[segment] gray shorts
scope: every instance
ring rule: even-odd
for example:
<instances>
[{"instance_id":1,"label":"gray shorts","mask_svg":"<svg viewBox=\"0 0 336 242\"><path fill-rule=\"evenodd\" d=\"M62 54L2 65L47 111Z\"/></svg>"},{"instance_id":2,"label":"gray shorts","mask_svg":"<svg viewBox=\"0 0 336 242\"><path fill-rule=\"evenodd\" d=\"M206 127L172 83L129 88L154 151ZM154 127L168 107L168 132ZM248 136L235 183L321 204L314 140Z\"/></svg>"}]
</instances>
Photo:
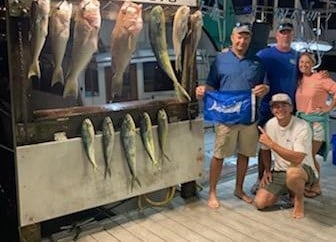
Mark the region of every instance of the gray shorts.
<instances>
[{"instance_id":1,"label":"gray shorts","mask_svg":"<svg viewBox=\"0 0 336 242\"><path fill-rule=\"evenodd\" d=\"M279 196L283 194L288 193L288 189L286 185L286 172L284 171L272 171L272 182L265 187L266 190L277 196ZM313 170L309 165L303 164L302 168L304 169L308 176L308 181L306 182L306 186L310 186L317 182L317 179Z\"/></svg>"}]
</instances>

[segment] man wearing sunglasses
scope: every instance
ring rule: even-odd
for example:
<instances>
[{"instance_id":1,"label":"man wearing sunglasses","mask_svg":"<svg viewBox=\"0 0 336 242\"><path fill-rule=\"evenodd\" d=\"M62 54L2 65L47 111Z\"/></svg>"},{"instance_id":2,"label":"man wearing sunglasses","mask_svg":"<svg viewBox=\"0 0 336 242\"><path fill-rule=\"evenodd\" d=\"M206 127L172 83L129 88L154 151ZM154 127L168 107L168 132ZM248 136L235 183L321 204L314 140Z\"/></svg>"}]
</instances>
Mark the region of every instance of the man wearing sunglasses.
<instances>
[{"instance_id":1,"label":"man wearing sunglasses","mask_svg":"<svg viewBox=\"0 0 336 242\"><path fill-rule=\"evenodd\" d=\"M218 53L212 65L205 85L201 85L196 88L196 98L202 99L206 91L214 90L219 91L228 91L251 90L257 97L261 97L268 92L268 85L264 84L264 70L259 60L256 56L250 58L245 56L250 43L252 34L250 24L245 24L237 23L232 31L231 38L232 46L225 52ZM258 131L255 123L249 124L237 124L229 125L224 123L220 123L215 126L216 137L214 150L210 168L210 187L208 201L209 208L217 208L220 206L216 191L216 185L221 173L224 158L232 156L237 151L237 165L236 182L234 195L247 203L251 203L254 200L243 191L243 184L248 166L249 156L256 156L256 147L258 139Z\"/></svg>"}]
</instances>

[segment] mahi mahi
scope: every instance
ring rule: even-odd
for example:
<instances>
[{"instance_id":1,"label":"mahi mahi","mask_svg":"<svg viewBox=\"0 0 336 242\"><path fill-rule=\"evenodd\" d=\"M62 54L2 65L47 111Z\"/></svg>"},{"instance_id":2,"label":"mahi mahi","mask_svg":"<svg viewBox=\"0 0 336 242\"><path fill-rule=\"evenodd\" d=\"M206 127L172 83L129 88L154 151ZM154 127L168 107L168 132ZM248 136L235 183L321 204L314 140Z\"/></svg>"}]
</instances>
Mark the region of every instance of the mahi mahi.
<instances>
[{"instance_id":1,"label":"mahi mahi","mask_svg":"<svg viewBox=\"0 0 336 242\"><path fill-rule=\"evenodd\" d=\"M173 22L173 32L172 34L173 44L175 55L175 70L178 71L182 71L182 60L181 62L182 43L188 31L188 22L190 13L190 9L188 6L184 5L178 8L175 14Z\"/></svg>"},{"instance_id":2,"label":"mahi mahi","mask_svg":"<svg viewBox=\"0 0 336 242\"><path fill-rule=\"evenodd\" d=\"M50 7L50 0L32 0L31 12L32 28L31 26L32 37L31 41L32 47L32 61L29 67L28 74L28 80L33 76L37 76L40 80L41 76L41 72L39 64L39 60L40 54L43 48L48 32L48 27Z\"/></svg>"},{"instance_id":3,"label":"mahi mahi","mask_svg":"<svg viewBox=\"0 0 336 242\"><path fill-rule=\"evenodd\" d=\"M142 12L142 4L136 4L131 2L125 1L122 6L117 16L115 26L112 32L111 38L112 70L113 74L111 82L111 95L113 99L117 96L121 96L122 92L123 80L123 75L126 69L129 64L131 57L136 48L137 39L143 27Z\"/></svg>"},{"instance_id":4,"label":"mahi mahi","mask_svg":"<svg viewBox=\"0 0 336 242\"><path fill-rule=\"evenodd\" d=\"M160 109L158 112L157 116L158 126L158 137L159 145L161 153L161 160L162 162L165 157L169 162L170 160L166 154L165 152L168 135L168 116L165 110L164 109Z\"/></svg>"},{"instance_id":5,"label":"mahi mahi","mask_svg":"<svg viewBox=\"0 0 336 242\"><path fill-rule=\"evenodd\" d=\"M136 129L134 121L131 115L130 114L126 114L122 123L121 128L120 134L121 136L121 141L124 152L131 177L131 191L133 191L134 184L136 181L141 188L141 184L136 174L136 138L137 134L136 133Z\"/></svg>"},{"instance_id":6,"label":"mahi mahi","mask_svg":"<svg viewBox=\"0 0 336 242\"><path fill-rule=\"evenodd\" d=\"M152 47L154 53L160 67L169 77L173 82L175 90L177 97L180 102L185 101L190 101L191 99L189 95L186 91L181 85L178 81L170 61L167 48L166 30L165 23L165 18L164 13L162 8L159 4L152 9L150 14L149 29L150 43Z\"/></svg>"},{"instance_id":7,"label":"mahi mahi","mask_svg":"<svg viewBox=\"0 0 336 242\"><path fill-rule=\"evenodd\" d=\"M111 118L109 117L105 117L102 128L103 134L103 148L105 163L105 178L107 174L111 177L111 162L113 155L114 145L115 135L113 123Z\"/></svg>"},{"instance_id":8,"label":"mahi mahi","mask_svg":"<svg viewBox=\"0 0 336 242\"><path fill-rule=\"evenodd\" d=\"M153 165L157 167L159 166L159 162L158 161L155 157L155 152L154 141L152 124L151 119L148 113L146 112L144 112L142 116L140 130L142 141L146 151L151 160Z\"/></svg>"},{"instance_id":9,"label":"mahi mahi","mask_svg":"<svg viewBox=\"0 0 336 242\"><path fill-rule=\"evenodd\" d=\"M53 66L54 68L52 76L51 84L52 86L59 82L63 85L64 83L64 79L63 72L62 63L66 49L67 44L70 34L70 26L72 11L72 4L65 0L61 2L56 6L52 9L50 19L50 28L51 46L51 50L53 57Z\"/></svg>"},{"instance_id":10,"label":"mahi mahi","mask_svg":"<svg viewBox=\"0 0 336 242\"><path fill-rule=\"evenodd\" d=\"M82 126L82 139L85 151L88 158L92 165L95 170L97 169L97 165L95 157L95 147L94 149L95 143L95 133L93 124L89 118L87 118L83 121Z\"/></svg>"},{"instance_id":11,"label":"mahi mahi","mask_svg":"<svg viewBox=\"0 0 336 242\"><path fill-rule=\"evenodd\" d=\"M76 15L75 20L74 33L74 37L72 49L72 53L70 65L67 74L65 87L63 93L63 97L71 96L76 97L78 96L78 78L80 74L86 67L91 59L93 54L97 51L98 45L98 34L101 26L100 3L98 0L82 0L79 4Z\"/></svg>"}]
</instances>

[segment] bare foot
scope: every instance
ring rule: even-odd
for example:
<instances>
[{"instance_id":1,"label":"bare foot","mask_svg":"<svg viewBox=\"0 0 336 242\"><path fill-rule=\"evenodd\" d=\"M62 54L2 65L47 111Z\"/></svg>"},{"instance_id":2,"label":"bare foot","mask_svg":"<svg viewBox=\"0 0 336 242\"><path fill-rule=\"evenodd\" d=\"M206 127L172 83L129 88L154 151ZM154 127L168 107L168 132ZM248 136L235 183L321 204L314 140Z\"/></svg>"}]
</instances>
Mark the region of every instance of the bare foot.
<instances>
[{"instance_id":1,"label":"bare foot","mask_svg":"<svg viewBox=\"0 0 336 242\"><path fill-rule=\"evenodd\" d=\"M216 209L220 207L220 204L215 193L209 193L208 202L208 207L212 209Z\"/></svg>"},{"instance_id":2,"label":"bare foot","mask_svg":"<svg viewBox=\"0 0 336 242\"><path fill-rule=\"evenodd\" d=\"M249 203L249 204L253 202L253 198L249 196L248 196L243 192L241 192L235 191L234 194L236 197L242 200L247 203Z\"/></svg>"},{"instance_id":3,"label":"bare foot","mask_svg":"<svg viewBox=\"0 0 336 242\"><path fill-rule=\"evenodd\" d=\"M292 214L292 217L296 219L300 219L304 217L304 204L303 199L300 200L295 198L294 206Z\"/></svg>"}]
</instances>

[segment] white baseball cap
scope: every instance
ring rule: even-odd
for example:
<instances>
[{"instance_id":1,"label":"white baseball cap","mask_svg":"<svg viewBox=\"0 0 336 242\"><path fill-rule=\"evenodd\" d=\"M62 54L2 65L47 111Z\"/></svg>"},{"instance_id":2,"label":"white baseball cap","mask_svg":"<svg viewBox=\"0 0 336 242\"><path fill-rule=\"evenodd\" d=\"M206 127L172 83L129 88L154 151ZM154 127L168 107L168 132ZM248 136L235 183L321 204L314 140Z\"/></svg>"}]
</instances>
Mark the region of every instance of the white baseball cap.
<instances>
[{"instance_id":1,"label":"white baseball cap","mask_svg":"<svg viewBox=\"0 0 336 242\"><path fill-rule=\"evenodd\" d=\"M285 103L286 103L290 105L292 105L292 102L290 97L285 93L280 93L273 95L271 101L269 103L271 107L274 103L278 102Z\"/></svg>"}]
</instances>

